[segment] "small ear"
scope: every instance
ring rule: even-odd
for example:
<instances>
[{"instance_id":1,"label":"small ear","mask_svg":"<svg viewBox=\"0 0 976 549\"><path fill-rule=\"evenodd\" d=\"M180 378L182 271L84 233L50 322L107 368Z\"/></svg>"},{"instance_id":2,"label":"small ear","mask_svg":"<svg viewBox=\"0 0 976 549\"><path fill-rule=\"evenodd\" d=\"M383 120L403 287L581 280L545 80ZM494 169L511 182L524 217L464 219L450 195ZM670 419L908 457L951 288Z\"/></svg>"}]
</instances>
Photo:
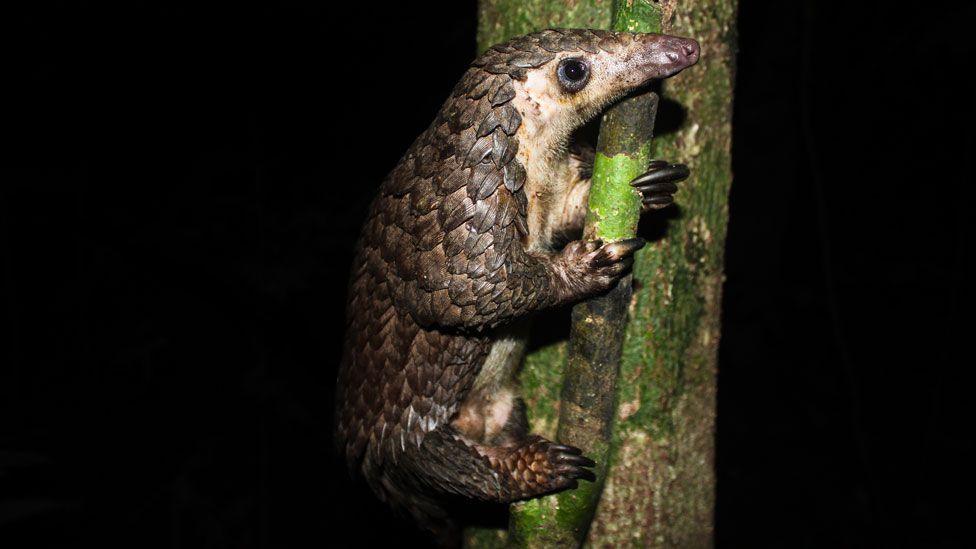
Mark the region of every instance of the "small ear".
<instances>
[{"instance_id":1,"label":"small ear","mask_svg":"<svg viewBox=\"0 0 976 549\"><path fill-rule=\"evenodd\" d=\"M594 161L595 161L595 148L592 143L581 136L577 136L577 139L573 140L570 147L570 156L579 163L578 172L580 180L586 180L592 177Z\"/></svg>"},{"instance_id":2,"label":"small ear","mask_svg":"<svg viewBox=\"0 0 976 549\"><path fill-rule=\"evenodd\" d=\"M600 121L598 117L588 121L573 132L570 141L569 152L571 156L579 165L578 172L580 179L585 180L592 178L593 165L595 158L595 145L598 139Z\"/></svg>"}]
</instances>

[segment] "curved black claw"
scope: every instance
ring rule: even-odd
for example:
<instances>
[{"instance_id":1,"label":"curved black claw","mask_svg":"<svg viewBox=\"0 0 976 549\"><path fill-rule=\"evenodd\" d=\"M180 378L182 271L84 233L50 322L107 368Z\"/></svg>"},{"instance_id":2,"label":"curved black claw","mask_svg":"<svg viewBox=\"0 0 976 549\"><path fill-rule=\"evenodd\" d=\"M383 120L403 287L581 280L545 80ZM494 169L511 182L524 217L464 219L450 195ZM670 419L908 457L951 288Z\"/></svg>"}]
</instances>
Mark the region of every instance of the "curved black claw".
<instances>
[{"instance_id":1,"label":"curved black claw","mask_svg":"<svg viewBox=\"0 0 976 549\"><path fill-rule=\"evenodd\" d=\"M632 261L632 255L647 243L643 238L635 237L614 242L601 246L597 252L593 257L592 264L597 267L604 267L623 262Z\"/></svg>"},{"instance_id":2,"label":"curved black claw","mask_svg":"<svg viewBox=\"0 0 976 549\"><path fill-rule=\"evenodd\" d=\"M630 184L642 193L642 211L664 208L674 202L673 195L677 190L676 183L685 179L689 176L690 172L687 166L683 164L674 164L661 160L653 160L645 173L632 180Z\"/></svg>"},{"instance_id":3,"label":"curved black claw","mask_svg":"<svg viewBox=\"0 0 976 549\"><path fill-rule=\"evenodd\" d=\"M588 469L596 466L594 461L582 455L582 451L578 448L557 444L553 444L549 449L550 455L549 460L555 466L554 471L557 474L566 479L574 479L567 486L575 487L575 479L583 479L591 482L595 481L596 477L594 473Z\"/></svg>"}]
</instances>

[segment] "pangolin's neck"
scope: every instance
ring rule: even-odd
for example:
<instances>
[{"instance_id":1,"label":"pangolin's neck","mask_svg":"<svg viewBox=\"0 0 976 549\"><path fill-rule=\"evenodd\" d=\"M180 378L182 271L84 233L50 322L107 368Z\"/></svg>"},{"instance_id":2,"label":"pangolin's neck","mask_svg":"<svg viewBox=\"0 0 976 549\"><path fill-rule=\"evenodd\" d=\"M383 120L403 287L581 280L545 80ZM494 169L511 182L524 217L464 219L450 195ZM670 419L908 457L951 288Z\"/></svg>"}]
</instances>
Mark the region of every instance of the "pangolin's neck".
<instances>
[{"instance_id":1,"label":"pangolin's neck","mask_svg":"<svg viewBox=\"0 0 976 549\"><path fill-rule=\"evenodd\" d=\"M529 232L527 248L532 251L543 251L551 249L558 219L557 210L565 201L570 189L568 183L572 178L569 153L562 146L558 149L541 150L530 147L524 147L521 138L518 159L526 170L525 190L528 203L527 214L527 221Z\"/></svg>"}]
</instances>

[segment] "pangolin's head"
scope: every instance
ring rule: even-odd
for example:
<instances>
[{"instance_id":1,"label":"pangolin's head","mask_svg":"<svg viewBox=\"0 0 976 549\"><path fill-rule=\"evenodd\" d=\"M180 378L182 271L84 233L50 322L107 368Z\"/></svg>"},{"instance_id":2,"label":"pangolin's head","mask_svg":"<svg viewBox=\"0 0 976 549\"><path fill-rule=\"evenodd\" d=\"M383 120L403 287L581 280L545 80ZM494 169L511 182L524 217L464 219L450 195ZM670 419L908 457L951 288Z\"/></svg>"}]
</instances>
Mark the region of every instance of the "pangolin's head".
<instances>
[{"instance_id":1,"label":"pangolin's head","mask_svg":"<svg viewBox=\"0 0 976 549\"><path fill-rule=\"evenodd\" d=\"M472 68L455 91L455 96L464 95L476 100L484 96L494 110L504 105L518 111L514 115L532 137L548 143L565 141L572 131L590 119L611 102L655 79L667 78L696 63L699 56L699 44L691 39L658 34L637 34L585 29L556 29L517 37L489 49L472 63ZM509 117L500 115L503 129ZM481 117L474 113L475 123Z\"/></svg>"}]
</instances>

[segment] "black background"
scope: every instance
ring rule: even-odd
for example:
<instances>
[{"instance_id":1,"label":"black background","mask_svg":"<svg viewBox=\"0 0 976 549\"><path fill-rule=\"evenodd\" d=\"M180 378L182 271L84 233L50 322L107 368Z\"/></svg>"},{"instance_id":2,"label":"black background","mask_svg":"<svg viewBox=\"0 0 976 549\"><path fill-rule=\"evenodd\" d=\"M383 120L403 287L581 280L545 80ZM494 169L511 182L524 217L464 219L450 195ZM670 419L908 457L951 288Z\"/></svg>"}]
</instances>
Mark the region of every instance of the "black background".
<instances>
[{"instance_id":1,"label":"black background","mask_svg":"<svg viewBox=\"0 0 976 549\"><path fill-rule=\"evenodd\" d=\"M332 390L340 348L345 283L356 233L374 188L433 115L475 52L473 3L336 8L321 2L197 6L133 3L109 7L80 3L40 4L10 20L20 26L7 74L10 150L0 206L4 321L0 389L0 543L5 547L61 546L84 542L127 547L308 547L336 543L411 543L425 540L352 483L331 454ZM741 0L732 187L719 383L717 544L721 546L962 546L972 537L974 437L968 414L973 388L969 307L974 166L972 56L974 10L963 2L914 4L910 12L889 2L764 2Z\"/></svg>"}]
</instances>

